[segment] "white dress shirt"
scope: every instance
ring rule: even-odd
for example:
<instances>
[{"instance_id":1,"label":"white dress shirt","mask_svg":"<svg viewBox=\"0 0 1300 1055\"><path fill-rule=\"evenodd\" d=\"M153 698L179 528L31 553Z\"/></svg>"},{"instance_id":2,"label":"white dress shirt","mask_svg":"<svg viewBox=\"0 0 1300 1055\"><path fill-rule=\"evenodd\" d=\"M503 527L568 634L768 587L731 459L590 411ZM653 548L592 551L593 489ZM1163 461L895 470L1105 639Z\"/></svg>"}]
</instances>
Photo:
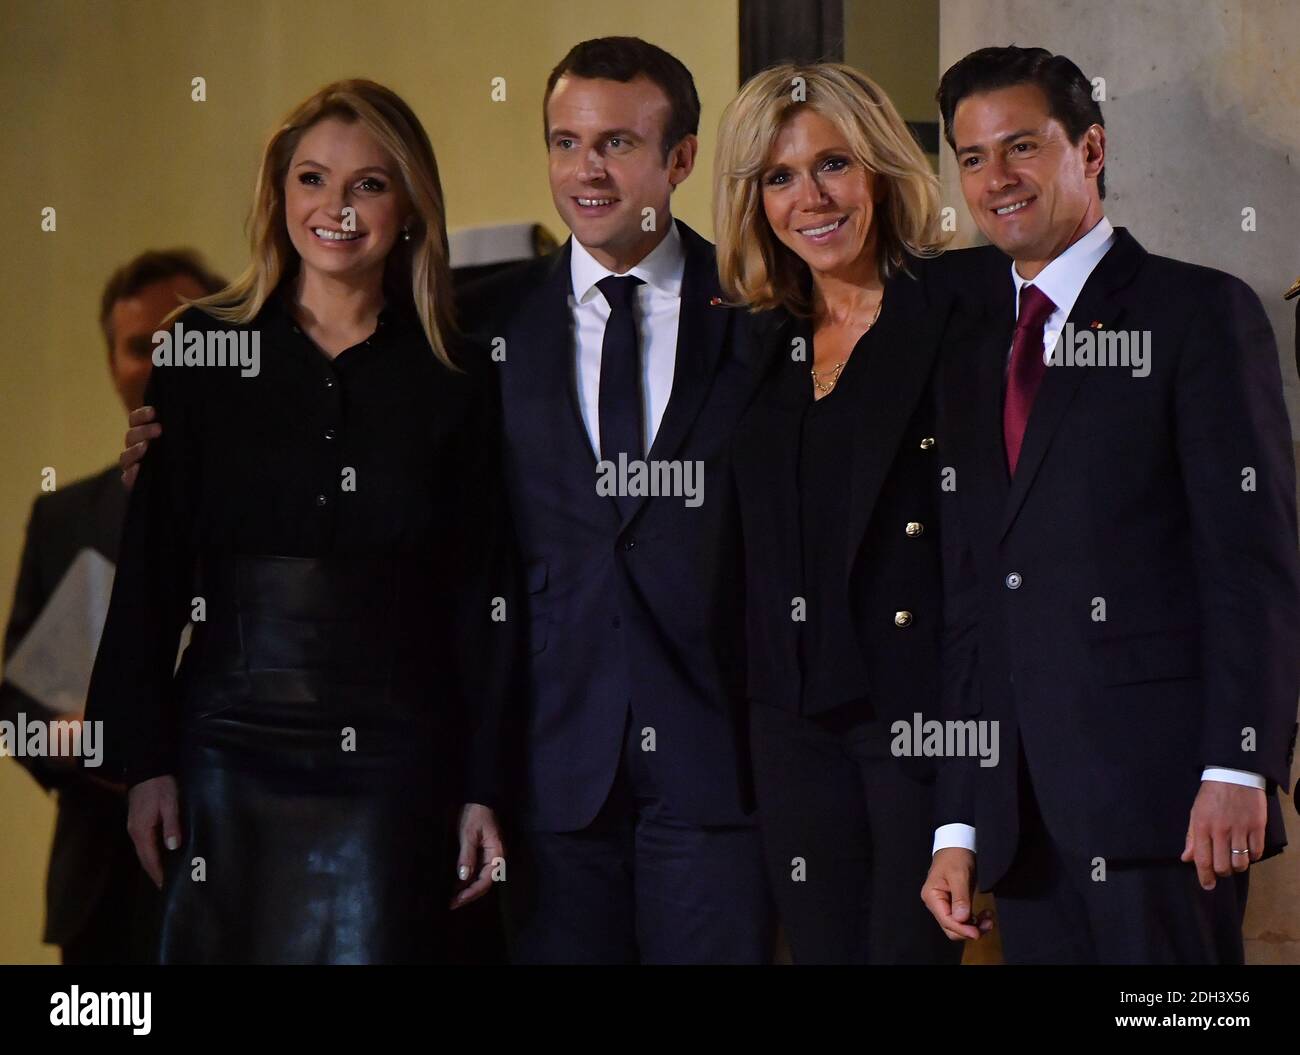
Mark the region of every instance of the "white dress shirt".
<instances>
[{"instance_id":1,"label":"white dress shirt","mask_svg":"<svg viewBox=\"0 0 1300 1055\"><path fill-rule=\"evenodd\" d=\"M1056 307L1044 326L1044 357L1047 361L1086 282L1096 266L1113 245L1115 238L1113 228L1104 215L1092 229L1053 260L1032 280L1022 279L1012 262L1011 275L1015 288L1015 308L1018 317L1020 290L1024 285L1032 283L1048 296ZM963 823L951 823L939 826L935 831L932 853L944 848L959 847L976 852L976 835L974 827ZM1211 780L1264 789L1267 783L1261 774L1219 767L1205 767L1201 780Z\"/></svg>"},{"instance_id":2,"label":"white dress shirt","mask_svg":"<svg viewBox=\"0 0 1300 1055\"><path fill-rule=\"evenodd\" d=\"M625 274L642 279L644 284L635 290L643 401L644 451L647 457L670 397L674 377L685 255L679 231L670 217L668 232L655 248ZM576 238L571 238L571 274L572 290L569 300L575 338L577 392L579 409L595 455L600 458L599 413L599 388L604 334L611 308L596 284L614 273L598 262Z\"/></svg>"},{"instance_id":3,"label":"white dress shirt","mask_svg":"<svg viewBox=\"0 0 1300 1055\"><path fill-rule=\"evenodd\" d=\"M1063 329L1083 287L1096 266L1113 245L1114 233L1111 223L1103 216L1093 228L1054 259L1032 280L1022 278L1012 262L1011 274L1015 289L1014 306L1018 318L1021 287L1032 284L1046 294L1056 307L1044 324L1044 357L1046 361Z\"/></svg>"}]
</instances>

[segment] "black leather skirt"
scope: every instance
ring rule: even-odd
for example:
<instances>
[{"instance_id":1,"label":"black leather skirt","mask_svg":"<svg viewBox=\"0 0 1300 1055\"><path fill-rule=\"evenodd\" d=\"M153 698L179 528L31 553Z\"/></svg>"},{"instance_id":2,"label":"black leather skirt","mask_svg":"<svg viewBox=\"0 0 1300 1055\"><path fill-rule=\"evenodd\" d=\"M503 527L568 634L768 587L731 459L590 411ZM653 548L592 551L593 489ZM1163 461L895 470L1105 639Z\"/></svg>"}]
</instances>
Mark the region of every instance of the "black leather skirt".
<instances>
[{"instance_id":1,"label":"black leather skirt","mask_svg":"<svg viewBox=\"0 0 1300 1055\"><path fill-rule=\"evenodd\" d=\"M178 672L182 846L167 856L160 957L163 963L310 963L437 962L441 959L455 864L448 766L458 758L457 739L438 686L447 684L436 660L439 628L427 615L438 608L423 567L398 560L325 560L263 557L203 561L201 592L207 607Z\"/></svg>"}]
</instances>

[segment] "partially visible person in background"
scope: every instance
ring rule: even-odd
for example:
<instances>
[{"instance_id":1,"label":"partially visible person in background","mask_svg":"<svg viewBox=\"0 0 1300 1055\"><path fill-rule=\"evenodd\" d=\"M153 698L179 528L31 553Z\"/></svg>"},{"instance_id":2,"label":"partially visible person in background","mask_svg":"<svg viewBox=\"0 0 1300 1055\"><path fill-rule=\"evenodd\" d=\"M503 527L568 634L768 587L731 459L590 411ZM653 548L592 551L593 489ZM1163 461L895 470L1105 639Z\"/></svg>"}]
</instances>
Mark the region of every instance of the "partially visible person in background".
<instances>
[{"instance_id":1,"label":"partially visible person in background","mask_svg":"<svg viewBox=\"0 0 1300 1055\"><path fill-rule=\"evenodd\" d=\"M126 828L126 790L77 767L74 758L15 756L44 790L57 793L58 811L46 887L46 916L43 941L60 946L64 964L121 964L147 960L154 939L159 895L138 865ZM13 604L4 640L5 664L24 640L77 556L88 547L115 564L127 495L115 466L35 499L30 517ZM141 254L114 271L103 291L99 320L108 346L108 366L113 383L127 412L140 406L152 364L152 334L181 299L204 296L225 286L192 250L150 251ZM0 720L38 722L77 717L56 712L6 679L0 686Z\"/></svg>"}]
</instances>

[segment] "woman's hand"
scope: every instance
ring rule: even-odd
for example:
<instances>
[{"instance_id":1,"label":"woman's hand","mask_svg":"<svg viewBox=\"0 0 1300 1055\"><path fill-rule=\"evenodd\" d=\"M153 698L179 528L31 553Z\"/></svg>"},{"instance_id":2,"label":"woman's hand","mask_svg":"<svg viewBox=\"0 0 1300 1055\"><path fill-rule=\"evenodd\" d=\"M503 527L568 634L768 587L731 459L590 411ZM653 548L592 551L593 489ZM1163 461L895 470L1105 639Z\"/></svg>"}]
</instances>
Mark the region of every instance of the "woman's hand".
<instances>
[{"instance_id":1,"label":"woman's hand","mask_svg":"<svg viewBox=\"0 0 1300 1055\"><path fill-rule=\"evenodd\" d=\"M178 788L174 776L164 775L146 780L132 786L128 792L128 820L127 827L142 867L160 890L163 884L163 868L158 846L158 830L161 826L163 841L169 851L180 847L181 837L178 803Z\"/></svg>"},{"instance_id":2,"label":"woman's hand","mask_svg":"<svg viewBox=\"0 0 1300 1055\"><path fill-rule=\"evenodd\" d=\"M504 866L505 851L495 814L489 807L475 803L467 803L462 807L459 824L459 853L457 865L457 892L450 904L451 910L462 907L485 895L491 887L494 871L498 864Z\"/></svg>"}]
</instances>

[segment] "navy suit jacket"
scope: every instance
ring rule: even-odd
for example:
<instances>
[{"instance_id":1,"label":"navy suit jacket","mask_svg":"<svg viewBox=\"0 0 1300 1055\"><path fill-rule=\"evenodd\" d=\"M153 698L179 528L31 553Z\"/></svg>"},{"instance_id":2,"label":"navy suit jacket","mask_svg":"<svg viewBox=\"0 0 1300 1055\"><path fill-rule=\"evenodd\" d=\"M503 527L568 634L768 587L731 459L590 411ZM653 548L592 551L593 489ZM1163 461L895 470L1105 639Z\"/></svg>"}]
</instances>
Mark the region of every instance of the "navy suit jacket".
<instances>
[{"instance_id":1,"label":"navy suit jacket","mask_svg":"<svg viewBox=\"0 0 1300 1055\"><path fill-rule=\"evenodd\" d=\"M525 664L521 820L534 830L567 831L583 828L594 819L612 787L630 714L659 789L675 814L697 825L744 824L752 809L741 729L744 673L733 652L741 626L741 599L717 587L718 565L709 555L711 504L728 500L723 465L732 432L761 378L746 312L723 303L712 244L677 220L686 256L675 370L670 399L647 459L703 462L703 506L687 507L682 497L643 497L623 513L615 498L597 493L597 461L578 410L571 314L570 245L468 288L458 302L465 329L505 355L495 366L503 400L507 489L526 580L527 660Z\"/></svg>"},{"instance_id":2,"label":"navy suit jacket","mask_svg":"<svg viewBox=\"0 0 1300 1055\"><path fill-rule=\"evenodd\" d=\"M955 468L955 488L941 496L945 574L945 706L950 717L1000 721L1001 765L983 769L965 761L942 766L939 822L966 822L977 828L979 886L988 890L1007 871L1018 845L1018 781L1028 776L1052 838L1085 858L1172 860L1180 856L1203 766L1211 765L1258 772L1268 780L1268 850L1285 845L1275 789L1287 785L1294 738L1300 645L1300 589L1293 457L1276 344L1259 300L1245 284L1228 274L1147 253L1125 228L1118 228L1115 242L1086 282L1069 317L1076 331L1149 333L1148 377L1119 366L1050 366L1035 398L1014 480L1007 475L1002 428L1002 381L1015 318L1009 259L991 246L946 255L949 275L978 315L967 336L946 349L939 426L945 463Z\"/></svg>"}]
</instances>

